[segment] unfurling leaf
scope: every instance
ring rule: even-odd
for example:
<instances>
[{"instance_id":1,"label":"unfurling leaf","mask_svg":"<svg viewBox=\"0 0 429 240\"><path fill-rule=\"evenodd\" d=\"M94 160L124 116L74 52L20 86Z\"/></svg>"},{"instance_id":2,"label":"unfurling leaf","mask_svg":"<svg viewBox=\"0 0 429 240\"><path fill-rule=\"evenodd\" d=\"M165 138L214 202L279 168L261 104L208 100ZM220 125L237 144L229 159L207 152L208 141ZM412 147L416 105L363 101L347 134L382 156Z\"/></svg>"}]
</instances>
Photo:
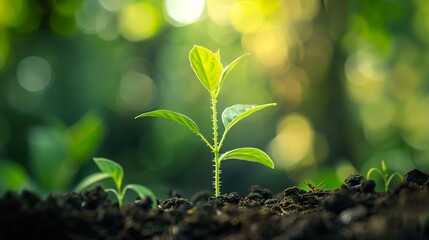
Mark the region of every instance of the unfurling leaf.
<instances>
[{"instance_id":1,"label":"unfurling leaf","mask_svg":"<svg viewBox=\"0 0 429 240\"><path fill-rule=\"evenodd\" d=\"M258 105L246 105L240 104L234 105L225 109L222 114L222 121L225 127L225 132L228 132L232 127L234 125L241 120L254 113L265 108L276 105L276 103L268 103L270 104Z\"/></svg>"},{"instance_id":2,"label":"unfurling leaf","mask_svg":"<svg viewBox=\"0 0 429 240\"><path fill-rule=\"evenodd\" d=\"M220 50L218 49L214 54L216 58L219 62L221 61Z\"/></svg>"},{"instance_id":3,"label":"unfurling leaf","mask_svg":"<svg viewBox=\"0 0 429 240\"><path fill-rule=\"evenodd\" d=\"M248 161L255 162L262 164L271 168L274 169L274 164L270 157L263 151L257 148L247 147L243 148L240 148L229 151L221 155L219 159L219 162L229 159L236 159Z\"/></svg>"},{"instance_id":4,"label":"unfurling leaf","mask_svg":"<svg viewBox=\"0 0 429 240\"><path fill-rule=\"evenodd\" d=\"M121 188L123 177L123 170L121 166L115 162L105 158L94 158L94 161L100 170L102 172L110 175L115 183L116 187L119 189Z\"/></svg>"},{"instance_id":5,"label":"unfurling leaf","mask_svg":"<svg viewBox=\"0 0 429 240\"><path fill-rule=\"evenodd\" d=\"M222 73L223 67L219 60L220 56L219 52L214 53L206 48L199 46L195 45L192 49L189 55L190 64L193 70L196 74L198 78L203 85L210 93L213 97L216 94L218 89L220 80Z\"/></svg>"},{"instance_id":6,"label":"unfurling leaf","mask_svg":"<svg viewBox=\"0 0 429 240\"><path fill-rule=\"evenodd\" d=\"M382 172L386 175L388 175L388 172L386 164L385 163L383 159L381 162L382 170Z\"/></svg>"},{"instance_id":7,"label":"unfurling leaf","mask_svg":"<svg viewBox=\"0 0 429 240\"><path fill-rule=\"evenodd\" d=\"M236 59L223 69L222 74L219 85L218 92L222 87L223 83L226 77L230 72L242 59L248 55L249 54L244 54Z\"/></svg>"}]
</instances>

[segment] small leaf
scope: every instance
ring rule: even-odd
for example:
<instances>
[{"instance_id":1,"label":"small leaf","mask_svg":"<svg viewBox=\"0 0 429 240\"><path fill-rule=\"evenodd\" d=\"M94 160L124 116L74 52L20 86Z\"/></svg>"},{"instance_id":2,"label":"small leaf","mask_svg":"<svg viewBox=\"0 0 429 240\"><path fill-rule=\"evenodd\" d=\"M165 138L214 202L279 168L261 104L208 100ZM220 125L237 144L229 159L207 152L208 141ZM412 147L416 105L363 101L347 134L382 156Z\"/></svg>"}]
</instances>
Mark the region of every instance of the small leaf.
<instances>
[{"instance_id":1,"label":"small leaf","mask_svg":"<svg viewBox=\"0 0 429 240\"><path fill-rule=\"evenodd\" d=\"M124 194L127 189L130 189L136 192L139 196L139 197L143 199L146 196L150 198L152 202L152 208L156 208L157 206L157 202L155 194L150 190L146 187L141 185L135 184L128 184L124 189Z\"/></svg>"},{"instance_id":2,"label":"small leaf","mask_svg":"<svg viewBox=\"0 0 429 240\"><path fill-rule=\"evenodd\" d=\"M76 192L80 192L86 188L104 179L111 177L111 175L103 172L104 173L95 173L87 177L81 181L78 185L75 190Z\"/></svg>"},{"instance_id":3,"label":"small leaf","mask_svg":"<svg viewBox=\"0 0 429 240\"><path fill-rule=\"evenodd\" d=\"M242 55L236 59L223 69L218 90L219 91L222 87L224 81L226 77L233 68L245 57L249 55L250 54L245 54L243 55Z\"/></svg>"},{"instance_id":4,"label":"small leaf","mask_svg":"<svg viewBox=\"0 0 429 240\"><path fill-rule=\"evenodd\" d=\"M219 163L224 160L231 159L236 159L248 161L255 162L262 164L271 168L274 169L274 164L270 157L263 151L259 149L250 147L246 147L244 148L240 148L229 151L221 155L219 159Z\"/></svg>"},{"instance_id":5,"label":"small leaf","mask_svg":"<svg viewBox=\"0 0 429 240\"><path fill-rule=\"evenodd\" d=\"M123 170L121 166L117 163L111 160L104 158L93 158L94 161L100 170L101 172L109 174L113 179L118 190L119 188L120 190L122 182L123 178Z\"/></svg>"},{"instance_id":6,"label":"small leaf","mask_svg":"<svg viewBox=\"0 0 429 240\"><path fill-rule=\"evenodd\" d=\"M384 161L383 159L381 162L382 170L382 171L387 177L388 173L387 167Z\"/></svg>"},{"instance_id":7,"label":"small leaf","mask_svg":"<svg viewBox=\"0 0 429 240\"><path fill-rule=\"evenodd\" d=\"M225 109L222 114L222 121L225 127L225 133L231 129L233 125L234 125L241 120L254 113L265 108L276 105L276 103L268 103L270 104L258 105L246 105L240 104L234 105Z\"/></svg>"},{"instance_id":8,"label":"small leaf","mask_svg":"<svg viewBox=\"0 0 429 240\"><path fill-rule=\"evenodd\" d=\"M216 58L219 62L221 61L220 50L219 49L214 53Z\"/></svg>"},{"instance_id":9,"label":"small leaf","mask_svg":"<svg viewBox=\"0 0 429 240\"><path fill-rule=\"evenodd\" d=\"M141 114L134 118L149 117L158 117L168 119L176 122L186 127L193 132L199 135L201 135L199 128L195 122L190 118L185 115L175 112L167 110L157 110L149 112L148 112Z\"/></svg>"},{"instance_id":10,"label":"small leaf","mask_svg":"<svg viewBox=\"0 0 429 240\"><path fill-rule=\"evenodd\" d=\"M219 84L219 80L221 76L223 67L219 60L220 58L220 54L216 54L205 48L200 46L195 45L190 52L189 57L190 62L192 68L196 74L198 78L205 88L209 91L211 95L214 95L217 91Z\"/></svg>"}]
</instances>

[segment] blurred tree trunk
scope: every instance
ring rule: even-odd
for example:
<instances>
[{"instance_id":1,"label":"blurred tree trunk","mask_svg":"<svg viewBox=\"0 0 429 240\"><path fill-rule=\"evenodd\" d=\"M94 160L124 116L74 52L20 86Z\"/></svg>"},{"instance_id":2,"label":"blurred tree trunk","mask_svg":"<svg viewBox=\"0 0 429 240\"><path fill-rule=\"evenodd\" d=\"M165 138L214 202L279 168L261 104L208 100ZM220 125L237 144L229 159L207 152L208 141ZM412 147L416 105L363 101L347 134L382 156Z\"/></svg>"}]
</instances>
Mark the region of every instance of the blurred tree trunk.
<instances>
[{"instance_id":1,"label":"blurred tree trunk","mask_svg":"<svg viewBox=\"0 0 429 240\"><path fill-rule=\"evenodd\" d=\"M353 155L352 150L351 133L353 121L351 117L348 102L347 93L343 82L344 78L344 66L346 59L346 55L343 51L341 43L343 36L346 31L348 22L348 1L342 1L322 0L324 10L327 23L327 34L329 34L332 44L332 58L330 67L328 71L326 80L322 89L326 92L325 112L318 118L323 125L320 130L325 134L329 142L330 150L327 160L327 164L336 164L342 159L351 159Z\"/></svg>"}]
</instances>

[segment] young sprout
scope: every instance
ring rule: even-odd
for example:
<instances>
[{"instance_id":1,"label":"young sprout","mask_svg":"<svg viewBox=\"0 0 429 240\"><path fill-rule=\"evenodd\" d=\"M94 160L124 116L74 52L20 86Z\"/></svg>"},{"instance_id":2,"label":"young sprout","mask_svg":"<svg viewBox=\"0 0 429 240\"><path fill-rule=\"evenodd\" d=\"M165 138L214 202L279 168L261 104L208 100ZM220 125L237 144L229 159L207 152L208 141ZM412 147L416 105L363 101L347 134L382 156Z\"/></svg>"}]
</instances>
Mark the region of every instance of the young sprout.
<instances>
[{"instance_id":1,"label":"young sprout","mask_svg":"<svg viewBox=\"0 0 429 240\"><path fill-rule=\"evenodd\" d=\"M381 162L381 170L375 167L368 170L367 174L367 178L368 180L373 172L377 172L382 178L384 182L385 191L387 192L389 188L389 186L393 178L396 176L402 181L404 180L401 174L397 172L395 172L391 175L389 175L388 171L387 166L383 160Z\"/></svg>"},{"instance_id":2,"label":"young sprout","mask_svg":"<svg viewBox=\"0 0 429 240\"><path fill-rule=\"evenodd\" d=\"M136 184L129 184L122 188L123 174L123 169L119 164L112 161L108 159L102 158L95 158L93 159L96 164L101 172L92 174L81 181L81 183L76 187L76 191L80 192L86 188L104 179L111 177L116 187L116 189L109 188L104 190L107 192L111 192L115 195L118 200L119 207L122 208L124 196L128 189L132 190L137 193L140 198L144 198L146 196L150 198L152 202L152 207L156 208L157 204L155 195L149 189L144 186Z\"/></svg>"},{"instance_id":3,"label":"young sprout","mask_svg":"<svg viewBox=\"0 0 429 240\"><path fill-rule=\"evenodd\" d=\"M212 114L211 118L212 122L213 138L213 143L209 142L204 136L195 122L190 118L180 113L167 110L157 110L140 114L135 118L148 117L157 117L169 119L186 127L197 135L205 142L212 152L214 156L213 160L214 164L214 185L216 198L220 195L220 166L222 161L230 159L237 159L259 163L274 169L274 163L266 153L259 149L251 147L247 147L230 150L222 154L220 152L226 138L227 134L236 123L254 113L268 107L275 106L276 102L262 105L249 105L239 104L226 108L223 112L221 117L224 128L223 134L219 135L217 104L217 99L226 77L230 72L246 55L242 55L225 67L220 62L220 54L219 50L214 53L206 48L195 45L190 52L189 57L190 63L193 70L201 83L208 92L210 96Z\"/></svg>"}]
</instances>

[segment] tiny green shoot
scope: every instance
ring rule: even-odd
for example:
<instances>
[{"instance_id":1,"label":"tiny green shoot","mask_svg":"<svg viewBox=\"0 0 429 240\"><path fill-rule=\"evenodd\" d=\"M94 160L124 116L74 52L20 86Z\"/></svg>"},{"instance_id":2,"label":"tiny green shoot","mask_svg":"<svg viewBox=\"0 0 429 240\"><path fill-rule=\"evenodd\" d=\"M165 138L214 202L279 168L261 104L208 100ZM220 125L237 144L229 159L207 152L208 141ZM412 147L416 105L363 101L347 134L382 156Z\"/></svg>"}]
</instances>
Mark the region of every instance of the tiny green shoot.
<instances>
[{"instance_id":1,"label":"tiny green shoot","mask_svg":"<svg viewBox=\"0 0 429 240\"><path fill-rule=\"evenodd\" d=\"M397 172L395 172L391 175L390 176L388 170L387 166L383 160L381 162L381 171L379 168L375 168L375 167L368 170L367 174L367 178L368 180L373 172L377 172L382 178L384 182L384 187L386 192L388 191L390 183L391 183L392 179L396 176L402 181L404 180L401 174Z\"/></svg>"},{"instance_id":2,"label":"tiny green shoot","mask_svg":"<svg viewBox=\"0 0 429 240\"><path fill-rule=\"evenodd\" d=\"M257 148L249 147L235 149L219 154L226 138L227 134L233 126L241 120L258 111L276 105L276 103L272 103L260 105L248 105L240 104L234 105L225 109L221 116L224 127L223 135L219 135L217 104L217 100L225 79L230 72L247 54L240 56L225 67L223 67L219 50L214 53L208 49L200 46L195 45L191 50L189 55L189 59L191 67L204 87L209 93L211 100L211 104L212 116L211 116L213 135L213 143L209 142L205 136L201 132L197 124L190 118L186 115L168 110L156 110L140 114L135 118L148 117L156 117L168 119L186 127L200 137L210 149L214 156L213 160L214 164L214 188L216 197L220 196L220 166L222 161L230 159L236 159L259 163L274 169L274 164L270 157L263 151Z\"/></svg>"},{"instance_id":3,"label":"tiny green shoot","mask_svg":"<svg viewBox=\"0 0 429 240\"><path fill-rule=\"evenodd\" d=\"M129 184L122 188L123 174L123 170L121 166L117 163L108 159L102 158L93 158L94 161L101 172L95 173L89 176L82 180L80 184L76 187L76 191L80 192L86 188L91 186L100 181L104 179L111 178L115 185L116 189L110 188L104 190L107 192L111 192L115 195L118 200L119 207L122 208L123 204L123 200L126 192L130 189L137 193L140 198L144 198L146 196L150 198L152 202L152 207L156 208L157 204L155 195L146 187L141 185L135 184Z\"/></svg>"}]
</instances>

